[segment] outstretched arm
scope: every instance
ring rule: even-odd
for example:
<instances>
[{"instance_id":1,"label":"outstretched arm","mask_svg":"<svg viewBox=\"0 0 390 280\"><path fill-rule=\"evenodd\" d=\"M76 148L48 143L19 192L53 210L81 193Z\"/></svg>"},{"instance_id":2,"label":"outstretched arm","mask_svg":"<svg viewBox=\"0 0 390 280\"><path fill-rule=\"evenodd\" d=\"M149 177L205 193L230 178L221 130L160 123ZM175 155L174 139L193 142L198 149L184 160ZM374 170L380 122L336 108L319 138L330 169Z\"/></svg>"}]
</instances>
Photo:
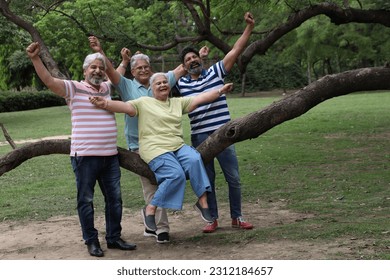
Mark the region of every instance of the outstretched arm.
<instances>
[{"instance_id":1,"label":"outstretched arm","mask_svg":"<svg viewBox=\"0 0 390 280\"><path fill-rule=\"evenodd\" d=\"M108 100L103 97L99 96L91 96L90 98L89 96L89 101L96 106L102 109L104 109L113 112L121 113L125 113L131 116L135 116L136 112L136 111L132 104L125 102L112 100Z\"/></svg>"},{"instance_id":2,"label":"outstretched arm","mask_svg":"<svg viewBox=\"0 0 390 280\"><path fill-rule=\"evenodd\" d=\"M117 71L116 71L112 65L112 64L106 56L102 48L98 39L94 36L92 36L88 37L91 49L95 52L98 52L102 54L105 58L106 64L107 66L106 73L109 79L114 85L118 85L120 80L121 74Z\"/></svg>"},{"instance_id":3,"label":"outstretched arm","mask_svg":"<svg viewBox=\"0 0 390 280\"><path fill-rule=\"evenodd\" d=\"M244 17L247 24L245 29L243 33L240 37L236 42L233 47L229 52L224 58L223 60L225 68L228 72L231 70L237 59L240 54L241 54L245 47L254 28L254 25L255 21L252 14L249 12L247 12Z\"/></svg>"},{"instance_id":4,"label":"outstretched arm","mask_svg":"<svg viewBox=\"0 0 390 280\"><path fill-rule=\"evenodd\" d=\"M63 80L56 78L52 76L44 65L39 55L40 50L40 46L38 42L32 42L26 49L27 54L31 60L38 75L42 82L53 92L57 95L63 97L65 97L66 93L66 90L65 85Z\"/></svg>"},{"instance_id":5,"label":"outstretched arm","mask_svg":"<svg viewBox=\"0 0 390 280\"><path fill-rule=\"evenodd\" d=\"M207 92L205 92L194 97L193 101L191 102L189 110L190 112L196 109L199 105L211 102L213 101L222 95L223 94L232 91L233 87L233 83L228 83L223 86L223 87L219 89L215 89Z\"/></svg>"}]
</instances>

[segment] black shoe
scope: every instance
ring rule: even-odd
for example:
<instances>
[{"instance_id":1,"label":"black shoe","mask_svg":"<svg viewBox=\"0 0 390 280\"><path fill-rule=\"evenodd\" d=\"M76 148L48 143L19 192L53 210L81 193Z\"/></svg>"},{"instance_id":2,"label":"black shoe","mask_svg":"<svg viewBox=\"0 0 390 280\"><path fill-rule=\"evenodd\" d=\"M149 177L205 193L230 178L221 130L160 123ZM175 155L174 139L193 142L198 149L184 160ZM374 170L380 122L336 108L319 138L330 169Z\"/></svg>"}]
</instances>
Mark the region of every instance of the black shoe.
<instances>
[{"instance_id":1,"label":"black shoe","mask_svg":"<svg viewBox=\"0 0 390 280\"><path fill-rule=\"evenodd\" d=\"M141 208L141 213L145 227L150 231L156 231L157 229L157 227L155 221L155 215L146 215L146 208L145 206L142 210Z\"/></svg>"},{"instance_id":2,"label":"black shoe","mask_svg":"<svg viewBox=\"0 0 390 280\"><path fill-rule=\"evenodd\" d=\"M198 201L194 206L194 209L200 213L201 217L204 221L209 223L213 223L213 217L212 219L211 215L209 211L209 208L202 208Z\"/></svg>"},{"instance_id":3,"label":"black shoe","mask_svg":"<svg viewBox=\"0 0 390 280\"><path fill-rule=\"evenodd\" d=\"M151 231L146 228L145 229L143 235L146 237L156 237L157 239L157 233L155 231Z\"/></svg>"},{"instance_id":4,"label":"black shoe","mask_svg":"<svg viewBox=\"0 0 390 280\"><path fill-rule=\"evenodd\" d=\"M200 206L199 201L194 205L194 209L199 212L200 215L204 221L210 223L214 222L213 218L210 213L209 208L202 208L202 206Z\"/></svg>"},{"instance_id":5,"label":"black shoe","mask_svg":"<svg viewBox=\"0 0 390 280\"><path fill-rule=\"evenodd\" d=\"M135 250L136 248L136 244L127 243L123 240L121 238L111 243L107 243L107 247L110 249L130 250Z\"/></svg>"},{"instance_id":6,"label":"black shoe","mask_svg":"<svg viewBox=\"0 0 390 280\"><path fill-rule=\"evenodd\" d=\"M157 243L169 243L170 241L169 233L167 232L163 232L157 235Z\"/></svg>"},{"instance_id":7,"label":"black shoe","mask_svg":"<svg viewBox=\"0 0 390 280\"><path fill-rule=\"evenodd\" d=\"M100 245L99 241L95 241L87 245L88 251L91 256L99 257L103 257L104 255L104 253L101 248Z\"/></svg>"}]
</instances>

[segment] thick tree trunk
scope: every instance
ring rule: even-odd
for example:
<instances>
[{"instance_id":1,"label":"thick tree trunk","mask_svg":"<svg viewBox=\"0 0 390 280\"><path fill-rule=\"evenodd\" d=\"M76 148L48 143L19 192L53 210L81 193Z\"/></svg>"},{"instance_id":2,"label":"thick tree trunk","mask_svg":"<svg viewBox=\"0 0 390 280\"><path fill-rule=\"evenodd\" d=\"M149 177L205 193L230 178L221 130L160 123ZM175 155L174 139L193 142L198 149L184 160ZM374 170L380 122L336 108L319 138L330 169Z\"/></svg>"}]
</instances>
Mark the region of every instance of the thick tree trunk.
<instances>
[{"instance_id":1,"label":"thick tree trunk","mask_svg":"<svg viewBox=\"0 0 390 280\"><path fill-rule=\"evenodd\" d=\"M243 117L231 121L216 131L197 148L206 163L212 160L221 151L232 144L249 139L256 138L272 128L284 122L295 118L303 114L320 103L331 98L359 91L390 90L390 68L386 67L381 67L377 68L365 68L334 75L329 75L276 102L261 110L249 114ZM15 168L28 159L39 156L53 154L69 154L70 146L70 140L46 140L23 146L14 150L0 158L0 176L5 173ZM148 178L155 183L154 173L149 169L147 164L136 154L119 147L120 163L122 167L133 172Z\"/></svg>"}]
</instances>

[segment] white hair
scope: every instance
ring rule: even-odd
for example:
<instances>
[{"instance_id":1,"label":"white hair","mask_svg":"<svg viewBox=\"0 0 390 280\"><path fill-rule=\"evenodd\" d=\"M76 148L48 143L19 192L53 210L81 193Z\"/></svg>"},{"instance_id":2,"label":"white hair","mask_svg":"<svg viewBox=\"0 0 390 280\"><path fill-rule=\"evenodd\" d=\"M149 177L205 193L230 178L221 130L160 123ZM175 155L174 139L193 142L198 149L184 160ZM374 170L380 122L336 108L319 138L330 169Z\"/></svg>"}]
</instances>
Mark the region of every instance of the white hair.
<instances>
[{"instance_id":1,"label":"white hair","mask_svg":"<svg viewBox=\"0 0 390 280\"><path fill-rule=\"evenodd\" d=\"M143 54L137 54L131 57L130 65L130 68L133 69L135 68L135 65L138 60L145 60L150 67L150 59L147 55Z\"/></svg>"},{"instance_id":2,"label":"white hair","mask_svg":"<svg viewBox=\"0 0 390 280\"><path fill-rule=\"evenodd\" d=\"M99 53L94 53L92 54L87 55L84 61L83 66L83 70L86 70L94 60L98 60L97 59L102 61L105 71L107 67L105 59L103 55Z\"/></svg>"},{"instance_id":3,"label":"white hair","mask_svg":"<svg viewBox=\"0 0 390 280\"><path fill-rule=\"evenodd\" d=\"M158 73L155 73L151 76L149 81L150 85L152 85L155 79L159 76L164 76L168 81L168 75L166 73L160 72L156 72Z\"/></svg>"}]
</instances>

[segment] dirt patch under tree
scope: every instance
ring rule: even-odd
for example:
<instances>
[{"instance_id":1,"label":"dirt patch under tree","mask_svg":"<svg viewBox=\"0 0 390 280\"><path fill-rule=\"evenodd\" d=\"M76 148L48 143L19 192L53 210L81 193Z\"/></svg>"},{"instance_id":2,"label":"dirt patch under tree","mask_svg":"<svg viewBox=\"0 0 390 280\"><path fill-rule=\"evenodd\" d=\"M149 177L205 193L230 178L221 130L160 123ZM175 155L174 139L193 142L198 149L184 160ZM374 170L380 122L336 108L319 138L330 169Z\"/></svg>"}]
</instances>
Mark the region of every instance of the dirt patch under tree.
<instances>
[{"instance_id":1,"label":"dirt patch under tree","mask_svg":"<svg viewBox=\"0 0 390 280\"><path fill-rule=\"evenodd\" d=\"M212 239L212 235L235 233L238 229L231 228L227 205L220 205L220 228L213 234L203 234L201 230L204 224L190 205L185 205L184 210L179 212L170 212L171 242L166 244L158 244L153 237L144 237L140 211L135 212L125 209L122 224L123 229L122 234L123 239L137 244L137 251L124 251L107 249L104 239L104 216L95 217L96 227L99 231L101 244L105 254L105 259L127 260L125 259L149 260L164 259L168 260L183 259L264 259L286 260L290 259L301 260L318 259L322 260L337 259L341 256L350 256L345 259L355 259L360 257L356 253L358 248L362 248L362 243L370 241L352 240L338 240L330 242L281 240L270 243L251 239L244 242L223 242L219 244ZM89 255L81 237L81 232L77 215L68 217L56 217L43 221L13 222L3 221L0 225L0 260L27 260L31 259L48 260L68 259L66 260L95 259ZM298 223L304 219L311 219L310 215L291 212L283 209L283 203L277 203L267 202L266 207L259 204L245 204L243 211L248 220L252 222L258 231L281 224ZM195 238L204 235L203 238Z\"/></svg>"}]
</instances>

